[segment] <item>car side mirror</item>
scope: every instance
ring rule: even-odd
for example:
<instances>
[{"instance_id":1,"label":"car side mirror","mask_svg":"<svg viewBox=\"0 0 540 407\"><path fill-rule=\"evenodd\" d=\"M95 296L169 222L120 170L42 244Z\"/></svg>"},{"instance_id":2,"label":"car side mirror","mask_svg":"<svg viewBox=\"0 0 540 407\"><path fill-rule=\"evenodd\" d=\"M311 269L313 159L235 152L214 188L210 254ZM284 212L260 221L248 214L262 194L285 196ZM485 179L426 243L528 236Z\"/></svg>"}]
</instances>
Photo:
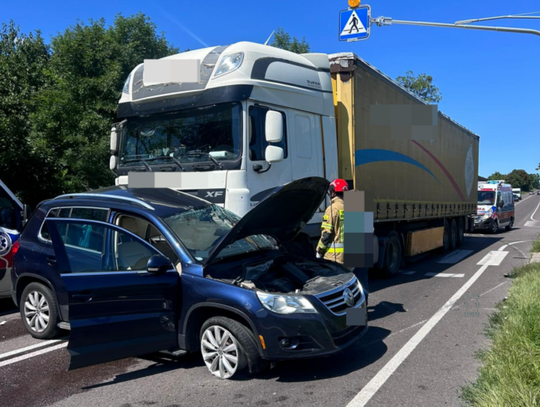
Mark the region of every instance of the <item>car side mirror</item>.
<instances>
[{"instance_id":1,"label":"car side mirror","mask_svg":"<svg viewBox=\"0 0 540 407\"><path fill-rule=\"evenodd\" d=\"M29 205L25 204L23 205L22 214L22 226L24 227L28 221L29 218L31 214L31 209Z\"/></svg>"},{"instance_id":2,"label":"car side mirror","mask_svg":"<svg viewBox=\"0 0 540 407\"><path fill-rule=\"evenodd\" d=\"M266 114L265 123L265 138L268 143L278 143L282 141L283 137L283 118L282 114L276 111L269 110Z\"/></svg>"},{"instance_id":3,"label":"car side mirror","mask_svg":"<svg viewBox=\"0 0 540 407\"><path fill-rule=\"evenodd\" d=\"M284 158L284 150L280 147L270 145L266 147L265 152L265 159L268 163L272 163L282 161Z\"/></svg>"},{"instance_id":4,"label":"car side mirror","mask_svg":"<svg viewBox=\"0 0 540 407\"><path fill-rule=\"evenodd\" d=\"M163 274L169 270L174 269L174 267L170 261L166 258L160 255L152 255L148 261L147 266L147 272L154 274Z\"/></svg>"},{"instance_id":5,"label":"car side mirror","mask_svg":"<svg viewBox=\"0 0 540 407\"><path fill-rule=\"evenodd\" d=\"M504 205L504 201L500 201L498 205L498 207L501 207L501 209Z\"/></svg>"}]
</instances>

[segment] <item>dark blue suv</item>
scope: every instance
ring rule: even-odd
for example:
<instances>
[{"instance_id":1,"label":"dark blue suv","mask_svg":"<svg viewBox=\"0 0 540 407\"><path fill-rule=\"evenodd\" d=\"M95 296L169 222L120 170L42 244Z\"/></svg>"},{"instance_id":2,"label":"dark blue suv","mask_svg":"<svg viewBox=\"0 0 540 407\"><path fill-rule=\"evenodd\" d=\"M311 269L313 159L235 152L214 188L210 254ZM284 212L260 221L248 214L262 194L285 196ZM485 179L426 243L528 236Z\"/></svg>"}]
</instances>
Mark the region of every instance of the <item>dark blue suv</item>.
<instances>
[{"instance_id":1,"label":"dark blue suv","mask_svg":"<svg viewBox=\"0 0 540 407\"><path fill-rule=\"evenodd\" d=\"M324 198L329 183L321 178L307 178L282 186L241 219L227 210L191 195L169 189L131 189L119 186L81 194L64 195L40 204L23 231L12 271L12 297L20 307L22 319L29 333L36 338L52 338L64 330L70 330L69 350L71 355L70 369L158 351L201 351L204 361L211 373L220 378L229 378L246 367L251 372L261 371L271 361L329 355L347 347L367 331L365 294L356 277L345 267L320 259L309 259L290 252L285 247L312 217ZM356 322L348 326L347 317Z\"/></svg>"}]
</instances>

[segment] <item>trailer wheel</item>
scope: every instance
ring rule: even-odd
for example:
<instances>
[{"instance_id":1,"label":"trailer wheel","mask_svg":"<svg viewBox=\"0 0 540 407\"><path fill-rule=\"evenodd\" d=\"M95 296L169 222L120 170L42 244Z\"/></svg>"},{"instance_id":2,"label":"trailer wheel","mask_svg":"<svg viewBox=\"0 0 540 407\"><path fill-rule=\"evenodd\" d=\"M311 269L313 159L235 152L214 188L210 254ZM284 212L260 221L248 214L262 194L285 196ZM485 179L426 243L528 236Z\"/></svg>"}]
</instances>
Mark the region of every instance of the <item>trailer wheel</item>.
<instances>
[{"instance_id":1,"label":"trailer wheel","mask_svg":"<svg viewBox=\"0 0 540 407\"><path fill-rule=\"evenodd\" d=\"M460 246L461 246L464 240L465 224L463 217L460 217L458 221L458 228L457 245Z\"/></svg>"},{"instance_id":2,"label":"trailer wheel","mask_svg":"<svg viewBox=\"0 0 540 407\"><path fill-rule=\"evenodd\" d=\"M450 249L453 250L457 247L458 233L458 229L456 220L453 218L450 223Z\"/></svg>"},{"instance_id":3,"label":"trailer wheel","mask_svg":"<svg viewBox=\"0 0 540 407\"><path fill-rule=\"evenodd\" d=\"M386 277L394 277L399 271L402 262L403 256L401 242L400 238L397 232L393 231L388 234L388 241L386 249L384 256L383 271Z\"/></svg>"}]
</instances>

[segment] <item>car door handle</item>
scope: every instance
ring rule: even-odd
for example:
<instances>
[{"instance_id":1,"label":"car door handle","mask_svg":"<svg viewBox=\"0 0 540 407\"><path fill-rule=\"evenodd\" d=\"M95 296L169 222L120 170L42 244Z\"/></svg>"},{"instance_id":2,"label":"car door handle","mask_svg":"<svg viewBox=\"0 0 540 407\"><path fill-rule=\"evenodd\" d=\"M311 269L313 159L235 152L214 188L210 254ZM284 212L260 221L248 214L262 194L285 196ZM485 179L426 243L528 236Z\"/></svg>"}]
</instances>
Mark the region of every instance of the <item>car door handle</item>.
<instances>
[{"instance_id":1,"label":"car door handle","mask_svg":"<svg viewBox=\"0 0 540 407\"><path fill-rule=\"evenodd\" d=\"M57 262L55 258L54 257L51 257L47 258L47 263L50 265L56 265Z\"/></svg>"},{"instance_id":2,"label":"car door handle","mask_svg":"<svg viewBox=\"0 0 540 407\"><path fill-rule=\"evenodd\" d=\"M73 294L72 297L74 299L85 301L90 301L93 297L93 293L91 292L83 292L81 293Z\"/></svg>"}]
</instances>

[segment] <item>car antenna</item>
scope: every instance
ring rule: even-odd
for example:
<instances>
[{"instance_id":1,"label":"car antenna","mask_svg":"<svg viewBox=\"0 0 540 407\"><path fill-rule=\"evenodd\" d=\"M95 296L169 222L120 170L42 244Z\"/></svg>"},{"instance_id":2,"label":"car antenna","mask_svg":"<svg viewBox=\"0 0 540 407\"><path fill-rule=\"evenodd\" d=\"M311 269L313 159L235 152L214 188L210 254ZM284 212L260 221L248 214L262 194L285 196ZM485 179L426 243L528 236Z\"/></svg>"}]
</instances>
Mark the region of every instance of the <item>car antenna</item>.
<instances>
[{"instance_id":1,"label":"car antenna","mask_svg":"<svg viewBox=\"0 0 540 407\"><path fill-rule=\"evenodd\" d=\"M268 45L268 44L275 32L275 30L272 31L272 32L264 44L264 45Z\"/></svg>"}]
</instances>

